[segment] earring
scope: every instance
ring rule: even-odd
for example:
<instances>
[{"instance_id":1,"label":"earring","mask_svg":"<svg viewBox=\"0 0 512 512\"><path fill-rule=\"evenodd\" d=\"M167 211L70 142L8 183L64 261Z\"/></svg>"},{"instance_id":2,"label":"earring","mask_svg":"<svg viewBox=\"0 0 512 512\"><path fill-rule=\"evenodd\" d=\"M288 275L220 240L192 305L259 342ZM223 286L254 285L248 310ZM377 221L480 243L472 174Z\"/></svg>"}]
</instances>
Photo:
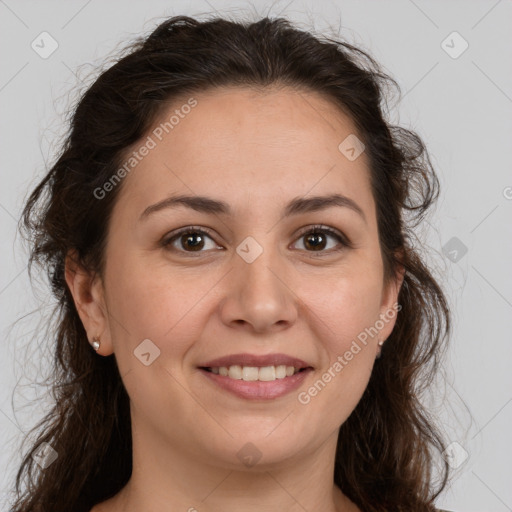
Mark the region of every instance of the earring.
<instances>
[{"instance_id":1,"label":"earring","mask_svg":"<svg viewBox=\"0 0 512 512\"><path fill-rule=\"evenodd\" d=\"M97 336L96 335L93 339L92 343L91 341L90 343L95 351L97 352L99 350L100 346L100 338Z\"/></svg>"},{"instance_id":2,"label":"earring","mask_svg":"<svg viewBox=\"0 0 512 512\"><path fill-rule=\"evenodd\" d=\"M377 359L381 357L381 353L382 347L384 343L384 340L379 340L378 342L379 350L376 356L376 360Z\"/></svg>"}]
</instances>

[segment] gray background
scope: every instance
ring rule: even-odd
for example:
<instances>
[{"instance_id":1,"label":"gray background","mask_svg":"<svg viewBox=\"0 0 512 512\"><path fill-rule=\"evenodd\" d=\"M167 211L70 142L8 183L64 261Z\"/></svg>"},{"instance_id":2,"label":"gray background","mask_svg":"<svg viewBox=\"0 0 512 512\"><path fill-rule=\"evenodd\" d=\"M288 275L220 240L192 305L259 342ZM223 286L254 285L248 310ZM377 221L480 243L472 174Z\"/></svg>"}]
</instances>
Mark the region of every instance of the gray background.
<instances>
[{"instance_id":1,"label":"gray background","mask_svg":"<svg viewBox=\"0 0 512 512\"><path fill-rule=\"evenodd\" d=\"M53 303L43 279L28 282L25 251L16 235L16 225L26 193L44 173L45 165L52 162L65 128L66 108L90 79L91 65L99 64L134 35L150 31L163 17L177 14L200 15L217 10L221 15L244 16L283 15L321 33L341 30L341 36L369 51L400 83L404 97L395 106L392 120L417 131L425 140L441 180L442 192L435 211L417 232L428 240L430 264L443 284L453 309L454 331L444 372L429 400L452 444L451 463L457 467L451 485L438 500L439 507L462 512L502 512L512 510L510 425L512 418L511 354L512 302L512 240L510 229L512 202L512 144L511 1L324 1L228 2L219 0L186 2L180 1L101 2L96 0L58 2L0 0L0 32L2 55L0 78L2 181L0 192L1 257L0 294L2 356L0 360L0 489L2 502L7 499L19 464L21 443L51 402L44 387L40 386L52 355L44 329ZM59 44L55 52L44 60L30 45L39 44L44 30ZM44 48L51 48L48 38Z\"/></svg>"}]
</instances>

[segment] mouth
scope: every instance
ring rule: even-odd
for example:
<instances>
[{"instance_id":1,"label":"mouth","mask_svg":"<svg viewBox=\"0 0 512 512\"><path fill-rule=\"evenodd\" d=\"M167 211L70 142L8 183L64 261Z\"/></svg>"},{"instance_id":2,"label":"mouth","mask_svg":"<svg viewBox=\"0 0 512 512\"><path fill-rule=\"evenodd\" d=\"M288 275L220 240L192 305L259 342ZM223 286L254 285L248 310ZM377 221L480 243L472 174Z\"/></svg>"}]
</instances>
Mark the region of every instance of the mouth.
<instances>
[{"instance_id":1,"label":"mouth","mask_svg":"<svg viewBox=\"0 0 512 512\"><path fill-rule=\"evenodd\" d=\"M201 372L214 387L224 392L226 391L240 398L251 400L270 400L289 394L303 384L308 375L314 371L314 367L300 359L282 354L271 354L260 356L249 354L235 354L206 362L197 367Z\"/></svg>"},{"instance_id":2,"label":"mouth","mask_svg":"<svg viewBox=\"0 0 512 512\"><path fill-rule=\"evenodd\" d=\"M282 365L274 366L265 366L261 367L255 366L250 366L232 365L230 366L206 367L198 367L202 370L225 377L236 380L241 380L249 382L253 382L257 381L268 382L289 377L312 368L310 367L298 367Z\"/></svg>"}]
</instances>

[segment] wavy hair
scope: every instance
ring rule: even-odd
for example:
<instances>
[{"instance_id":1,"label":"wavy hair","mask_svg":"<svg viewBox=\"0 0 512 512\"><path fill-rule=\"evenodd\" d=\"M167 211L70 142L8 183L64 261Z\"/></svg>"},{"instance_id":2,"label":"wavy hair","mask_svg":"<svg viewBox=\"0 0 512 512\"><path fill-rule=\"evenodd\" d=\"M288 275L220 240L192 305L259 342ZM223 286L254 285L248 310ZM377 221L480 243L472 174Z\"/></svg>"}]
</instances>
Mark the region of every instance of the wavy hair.
<instances>
[{"instance_id":1,"label":"wavy hair","mask_svg":"<svg viewBox=\"0 0 512 512\"><path fill-rule=\"evenodd\" d=\"M213 18L202 22L184 15L166 19L150 35L133 40L112 66L98 76L73 107L69 131L54 164L28 197L20 221L20 230L30 244L29 273L36 262L47 274L55 300L52 389L55 405L33 430L37 439L26 452L16 477L17 499L11 512L87 512L95 505L117 494L130 479L132 467L132 441L128 398L113 355L100 357L92 350L65 280L65 258L74 250L82 266L102 275L108 223L120 186L98 201L93 192L117 171L130 147L147 134L168 102L179 96L223 86L247 86L260 89L274 85L315 92L345 111L353 121L365 145L370 164L371 186L377 209L378 230L386 281L395 275L400 265L406 272L398 300L402 308L359 404L340 428L336 452L334 482L364 512L405 511L425 512L435 510L434 501L447 483L449 467L440 456L445 447L442 435L421 401L422 392L434 380L450 331L450 311L442 290L415 247L415 229L439 194L439 183L422 139L413 131L388 123L386 90L400 87L366 52L342 40L320 36L299 29L283 18L264 18L252 23ZM32 458L47 443L59 454L56 460L42 471ZM27 480L22 493L21 481Z\"/></svg>"}]
</instances>

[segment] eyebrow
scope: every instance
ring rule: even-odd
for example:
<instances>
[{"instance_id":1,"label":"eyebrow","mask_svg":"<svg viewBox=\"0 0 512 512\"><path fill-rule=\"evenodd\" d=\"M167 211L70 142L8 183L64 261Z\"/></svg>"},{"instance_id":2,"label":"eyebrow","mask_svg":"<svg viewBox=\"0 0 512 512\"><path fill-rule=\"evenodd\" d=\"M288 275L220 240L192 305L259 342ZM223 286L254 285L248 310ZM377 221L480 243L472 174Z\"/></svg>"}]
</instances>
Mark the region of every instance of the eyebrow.
<instances>
[{"instance_id":1,"label":"eyebrow","mask_svg":"<svg viewBox=\"0 0 512 512\"><path fill-rule=\"evenodd\" d=\"M178 195L169 197L159 202L149 206L142 212L139 220L143 220L153 213L169 208L186 207L202 213L210 214L233 215L230 207L226 202L203 196ZM355 201L341 194L333 194L326 196L299 197L292 199L286 206L282 218L286 217L310 212L314 212L334 207L345 207L350 209L359 214L366 224L367 220L363 210Z\"/></svg>"}]
</instances>

